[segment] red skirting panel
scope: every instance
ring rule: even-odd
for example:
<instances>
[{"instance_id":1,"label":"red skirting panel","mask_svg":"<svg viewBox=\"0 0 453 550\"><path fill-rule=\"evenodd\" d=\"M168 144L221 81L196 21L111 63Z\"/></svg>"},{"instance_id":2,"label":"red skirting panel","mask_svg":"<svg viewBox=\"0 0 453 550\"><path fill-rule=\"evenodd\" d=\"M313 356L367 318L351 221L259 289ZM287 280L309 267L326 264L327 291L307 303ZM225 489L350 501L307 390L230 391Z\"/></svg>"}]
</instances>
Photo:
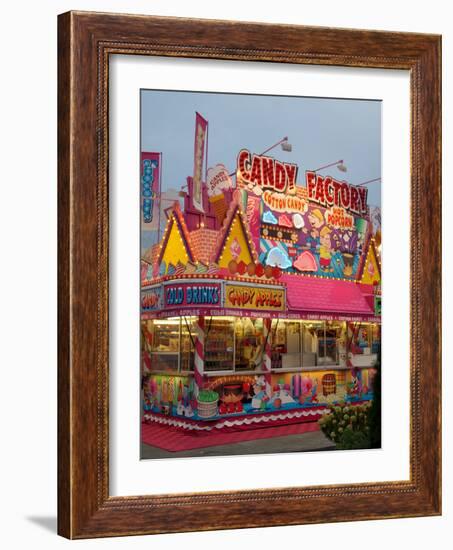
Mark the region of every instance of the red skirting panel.
<instances>
[{"instance_id":1,"label":"red skirting panel","mask_svg":"<svg viewBox=\"0 0 453 550\"><path fill-rule=\"evenodd\" d=\"M301 422L270 427L254 429L249 428L241 431L229 432L217 431L209 432L188 432L169 425L160 425L153 422L151 423L142 423L142 427L141 438L143 443L169 451L180 451L235 443L260 439L272 438L318 431L319 427L317 422Z\"/></svg>"}]
</instances>

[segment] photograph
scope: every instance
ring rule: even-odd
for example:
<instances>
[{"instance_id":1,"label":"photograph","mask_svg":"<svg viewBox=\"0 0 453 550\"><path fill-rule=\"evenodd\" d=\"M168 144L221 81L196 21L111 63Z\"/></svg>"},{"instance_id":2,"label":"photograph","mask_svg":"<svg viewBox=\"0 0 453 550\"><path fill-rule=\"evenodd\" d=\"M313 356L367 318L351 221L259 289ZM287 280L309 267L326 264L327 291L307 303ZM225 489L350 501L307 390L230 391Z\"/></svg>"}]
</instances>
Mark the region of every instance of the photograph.
<instances>
[{"instance_id":1,"label":"photograph","mask_svg":"<svg viewBox=\"0 0 453 550\"><path fill-rule=\"evenodd\" d=\"M136 186L141 243L140 280L140 374L141 411L136 421L141 423L141 459L241 455L381 448L381 375L388 365L381 365L381 181L382 101L372 98L337 98L140 89L140 179Z\"/></svg>"}]
</instances>

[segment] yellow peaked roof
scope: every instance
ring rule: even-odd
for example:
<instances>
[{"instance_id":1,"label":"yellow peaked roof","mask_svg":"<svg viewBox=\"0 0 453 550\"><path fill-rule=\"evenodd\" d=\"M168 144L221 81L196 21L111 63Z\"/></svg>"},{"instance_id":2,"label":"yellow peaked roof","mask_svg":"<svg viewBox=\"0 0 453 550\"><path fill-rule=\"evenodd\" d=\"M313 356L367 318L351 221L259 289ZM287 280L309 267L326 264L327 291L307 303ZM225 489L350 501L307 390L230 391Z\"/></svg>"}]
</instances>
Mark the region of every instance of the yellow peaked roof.
<instances>
[{"instance_id":1,"label":"yellow peaked roof","mask_svg":"<svg viewBox=\"0 0 453 550\"><path fill-rule=\"evenodd\" d=\"M381 279L380 266L377 257L375 249L374 243L371 239L370 241L368 249L363 268L362 276L361 277L360 282L364 284L371 285L375 283L379 283Z\"/></svg>"},{"instance_id":2,"label":"yellow peaked roof","mask_svg":"<svg viewBox=\"0 0 453 550\"><path fill-rule=\"evenodd\" d=\"M167 271L169 264L176 266L178 262L184 265L189 261L193 260L193 255L188 242L176 219L177 212L172 214L169 220L168 220L162 243L162 247L159 259L159 263L164 263Z\"/></svg>"},{"instance_id":3,"label":"yellow peaked roof","mask_svg":"<svg viewBox=\"0 0 453 550\"><path fill-rule=\"evenodd\" d=\"M234 215L230 218L230 222L226 226L221 246L217 254L217 262L220 267L227 268L230 261L234 260L238 262L242 261L247 264L254 261L252 244L251 244L244 225L239 208L236 207Z\"/></svg>"}]
</instances>

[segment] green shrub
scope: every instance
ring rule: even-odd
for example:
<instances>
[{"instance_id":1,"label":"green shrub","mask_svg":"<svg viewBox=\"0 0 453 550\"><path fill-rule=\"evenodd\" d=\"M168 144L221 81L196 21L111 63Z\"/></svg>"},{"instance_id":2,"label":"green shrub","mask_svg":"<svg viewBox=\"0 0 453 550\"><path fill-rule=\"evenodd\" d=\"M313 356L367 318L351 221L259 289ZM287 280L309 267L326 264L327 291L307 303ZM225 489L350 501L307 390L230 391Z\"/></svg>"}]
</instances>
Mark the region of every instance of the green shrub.
<instances>
[{"instance_id":1,"label":"green shrub","mask_svg":"<svg viewBox=\"0 0 453 550\"><path fill-rule=\"evenodd\" d=\"M363 449L370 448L370 439L366 431L355 431L348 428L347 427L341 435L337 444L337 449L344 450L359 449Z\"/></svg>"},{"instance_id":2,"label":"green shrub","mask_svg":"<svg viewBox=\"0 0 453 550\"><path fill-rule=\"evenodd\" d=\"M368 403L352 406L342 402L334 406L329 407L329 412L322 417L319 421L321 429L325 435L335 443L338 449L351 449L370 448L371 444L369 435L370 431L368 423L370 404Z\"/></svg>"}]
</instances>

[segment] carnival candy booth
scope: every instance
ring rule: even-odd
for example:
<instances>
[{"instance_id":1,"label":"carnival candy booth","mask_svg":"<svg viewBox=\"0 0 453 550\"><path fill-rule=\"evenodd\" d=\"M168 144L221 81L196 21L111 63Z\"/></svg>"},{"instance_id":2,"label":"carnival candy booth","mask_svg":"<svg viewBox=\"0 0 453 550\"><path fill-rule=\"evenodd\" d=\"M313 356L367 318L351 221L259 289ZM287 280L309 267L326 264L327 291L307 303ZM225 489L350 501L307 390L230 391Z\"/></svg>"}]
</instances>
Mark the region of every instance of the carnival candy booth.
<instances>
[{"instance_id":1,"label":"carnival candy booth","mask_svg":"<svg viewBox=\"0 0 453 550\"><path fill-rule=\"evenodd\" d=\"M188 177L183 201L175 200L166 211L165 227L158 242L146 251L141 264L141 331L144 422L170 426L191 433L213 431L243 430L287 424L317 421L330 404L340 401L360 403L373 399L373 380L380 349L380 258L367 203L367 189L306 171L304 183L297 183L297 166L242 150L238 155L236 181L218 175L213 182L197 182Z\"/></svg>"}]
</instances>

